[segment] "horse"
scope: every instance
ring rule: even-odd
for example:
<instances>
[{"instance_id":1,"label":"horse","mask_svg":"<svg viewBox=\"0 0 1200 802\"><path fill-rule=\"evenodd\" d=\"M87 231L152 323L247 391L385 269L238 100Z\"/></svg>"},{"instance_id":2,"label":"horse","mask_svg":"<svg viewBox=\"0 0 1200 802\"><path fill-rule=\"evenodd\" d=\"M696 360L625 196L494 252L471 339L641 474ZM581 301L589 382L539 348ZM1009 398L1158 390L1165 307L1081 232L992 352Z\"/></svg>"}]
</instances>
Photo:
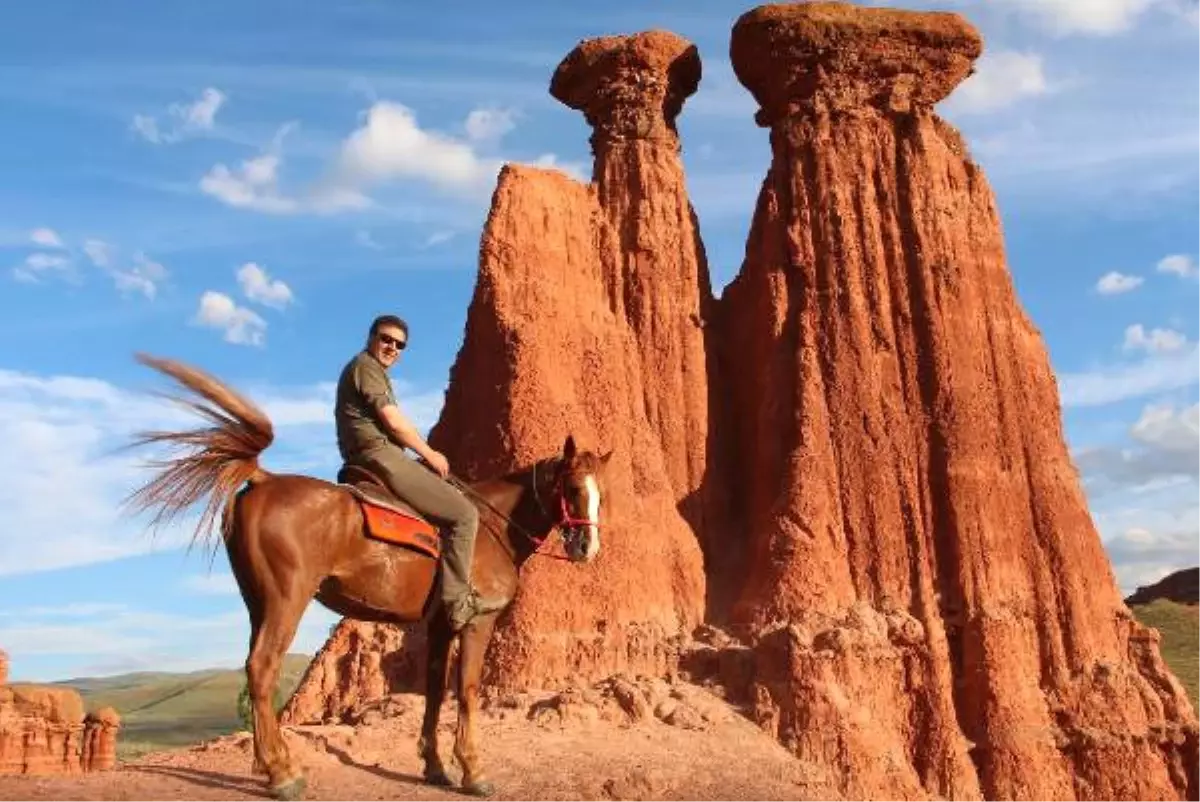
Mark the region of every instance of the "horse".
<instances>
[{"instance_id":1,"label":"horse","mask_svg":"<svg viewBox=\"0 0 1200 802\"><path fill-rule=\"evenodd\" d=\"M269 794L278 799L299 799L307 788L305 775L292 759L271 703L283 656L293 640L300 619L313 598L333 612L355 620L399 624L426 622L428 647L424 719L418 745L426 783L452 786L437 746L437 726L449 678L448 656L454 637L459 637L458 722L453 753L463 769L462 788L468 793L485 797L495 790L484 777L475 744L480 681L485 653L501 611L474 618L456 636L435 592L438 559L366 536L363 503L342 480L348 466L344 466L336 483L305 475L269 473L259 465L259 455L275 440L271 421L258 407L213 376L179 361L138 353L135 359L167 376L199 398L162 394L211 422L211 427L184 431L154 431L135 433L129 448L161 444L190 450L182 455L150 462L160 471L125 499L132 512L156 510L150 526L157 527L208 496L191 541L211 541L218 513L223 542L250 621L250 642L245 668L253 712L255 770L266 772ZM481 514L471 578L482 593L511 600L517 591L521 567L558 529L567 561L589 562L599 553L599 506L611 451L601 456L578 449L569 433L560 452L521 470L473 483L456 482Z\"/></svg>"}]
</instances>

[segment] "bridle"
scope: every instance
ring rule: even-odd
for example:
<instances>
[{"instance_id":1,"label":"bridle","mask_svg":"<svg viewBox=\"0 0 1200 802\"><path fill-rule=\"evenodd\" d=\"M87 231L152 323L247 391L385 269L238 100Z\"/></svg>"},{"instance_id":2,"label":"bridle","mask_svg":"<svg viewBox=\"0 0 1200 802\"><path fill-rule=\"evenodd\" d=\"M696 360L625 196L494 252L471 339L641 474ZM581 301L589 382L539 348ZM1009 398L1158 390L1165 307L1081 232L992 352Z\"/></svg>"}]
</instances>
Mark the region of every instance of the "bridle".
<instances>
[{"instance_id":1,"label":"bridle","mask_svg":"<svg viewBox=\"0 0 1200 802\"><path fill-rule=\"evenodd\" d=\"M568 508L564 488L564 476L560 473L557 478L552 491L558 502L560 517L556 520L542 500L539 493L538 472L541 461L534 463L531 473L530 490L540 511L551 523L551 534L556 530L566 533L563 540L576 537L582 526L599 526L599 524L572 516ZM551 538L549 533L545 538L535 535L500 511L480 494L475 491L465 482L451 473L447 479L461 491L479 501L520 533L533 545L534 549L531 555L571 562L570 558L542 551L542 547ZM514 561L516 556L490 527L485 527Z\"/></svg>"}]
</instances>

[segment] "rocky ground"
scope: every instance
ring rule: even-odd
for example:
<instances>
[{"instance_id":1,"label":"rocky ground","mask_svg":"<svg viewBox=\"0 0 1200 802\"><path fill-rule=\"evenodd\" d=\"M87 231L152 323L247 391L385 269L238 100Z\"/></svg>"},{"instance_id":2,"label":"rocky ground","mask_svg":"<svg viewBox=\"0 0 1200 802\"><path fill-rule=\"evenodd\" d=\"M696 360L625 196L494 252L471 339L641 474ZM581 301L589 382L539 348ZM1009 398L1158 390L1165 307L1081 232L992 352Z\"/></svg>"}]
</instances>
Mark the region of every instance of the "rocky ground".
<instances>
[{"instance_id":1,"label":"rocky ground","mask_svg":"<svg viewBox=\"0 0 1200 802\"><path fill-rule=\"evenodd\" d=\"M722 700L698 686L682 682L616 679L558 694L523 694L492 699L481 718L479 746L500 799L830 799L838 797L820 770L798 760ZM349 724L289 727L284 731L293 751L307 768L310 799L462 799L455 790L424 786L415 748L424 701L416 695L400 694L356 712ZM241 732L183 750L155 753L100 774L63 777L0 777L0 799L253 799L265 796L262 778L253 774L250 735ZM442 716L441 739L444 759L450 760L456 716L454 700L449 700Z\"/></svg>"}]
</instances>

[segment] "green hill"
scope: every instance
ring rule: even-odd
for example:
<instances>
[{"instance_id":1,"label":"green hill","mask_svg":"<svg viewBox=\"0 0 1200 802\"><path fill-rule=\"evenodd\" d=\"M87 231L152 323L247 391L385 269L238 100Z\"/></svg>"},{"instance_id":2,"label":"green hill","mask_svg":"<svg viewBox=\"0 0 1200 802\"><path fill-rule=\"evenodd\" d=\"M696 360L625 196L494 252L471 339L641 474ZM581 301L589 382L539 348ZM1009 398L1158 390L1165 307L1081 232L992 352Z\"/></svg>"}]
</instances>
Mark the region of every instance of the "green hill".
<instances>
[{"instance_id":1,"label":"green hill","mask_svg":"<svg viewBox=\"0 0 1200 802\"><path fill-rule=\"evenodd\" d=\"M184 746L244 728L238 713L238 697L245 683L245 674L243 669L214 669L185 673L142 672L103 678L80 678L54 683L79 690L88 711L104 706L112 706L122 716L122 727L118 742L118 757L129 758L157 749ZM290 697L311 660L311 655L290 654L285 657L280 680L277 701L282 702Z\"/></svg>"},{"instance_id":2,"label":"green hill","mask_svg":"<svg viewBox=\"0 0 1200 802\"><path fill-rule=\"evenodd\" d=\"M1163 598L1159 598L1146 604L1131 605L1130 609L1142 624L1157 629L1161 635L1161 652L1164 660L1187 690L1194 707L1200 711L1200 627L1200 611L1195 604L1183 604Z\"/></svg>"}]
</instances>

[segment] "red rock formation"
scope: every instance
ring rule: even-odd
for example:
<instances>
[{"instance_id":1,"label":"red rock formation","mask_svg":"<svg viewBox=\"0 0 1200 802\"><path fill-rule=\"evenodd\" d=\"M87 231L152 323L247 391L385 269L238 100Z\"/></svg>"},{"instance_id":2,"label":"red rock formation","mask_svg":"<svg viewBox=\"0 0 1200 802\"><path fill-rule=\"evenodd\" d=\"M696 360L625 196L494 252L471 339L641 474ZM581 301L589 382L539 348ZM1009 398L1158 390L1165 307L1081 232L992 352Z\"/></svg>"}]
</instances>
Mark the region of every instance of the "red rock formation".
<instances>
[{"instance_id":1,"label":"red rock formation","mask_svg":"<svg viewBox=\"0 0 1200 802\"><path fill-rule=\"evenodd\" d=\"M85 724L83 701L74 689L23 684L7 685L8 656L0 650L0 774L64 774L112 766L119 719L109 707L93 725ZM103 734L92 735L100 724Z\"/></svg>"},{"instance_id":2,"label":"red rock formation","mask_svg":"<svg viewBox=\"0 0 1200 802\"><path fill-rule=\"evenodd\" d=\"M594 127L595 181L586 187L557 172L509 167L502 172L482 240L479 280L469 313L465 341L453 368L443 414L430 437L471 478L504 472L557 452L568 432L593 451L614 449L604 507L601 558L587 568L536 559L525 566L521 594L498 631L489 656L488 679L496 685L556 684L575 678L600 678L621 670L662 672L675 660L673 641L699 622L704 609L704 578L701 551L678 506L690 501L693 513L703 515L701 488L707 464L707 394L702 316L711 297L684 187L673 118L698 82L699 62L693 46L670 33L653 33L585 41L560 64L550 89L557 98L582 109Z\"/></svg>"},{"instance_id":3,"label":"red rock formation","mask_svg":"<svg viewBox=\"0 0 1200 802\"><path fill-rule=\"evenodd\" d=\"M761 7L744 15L734 28L730 52L737 75L762 106L756 120L771 129L772 165L762 188L741 273L722 297L736 423L738 489L753 561L734 615L760 637L760 711L799 755L835 767L852 796L985 795L989 798L1155 797L1189 793L1188 760L1195 761L1196 719L1182 689L1162 664L1145 631L1125 611L1064 442L1057 391L1044 344L1015 297L992 191L957 134L931 108L965 77L982 47L977 33L960 16L811 3Z\"/></svg>"},{"instance_id":4,"label":"red rock formation","mask_svg":"<svg viewBox=\"0 0 1200 802\"><path fill-rule=\"evenodd\" d=\"M296 724L340 721L364 704L395 693L423 691L425 648L425 632L421 626L405 627L369 623L343 619L310 665L281 714L281 721L286 724Z\"/></svg>"},{"instance_id":5,"label":"red rock formation","mask_svg":"<svg viewBox=\"0 0 1200 802\"><path fill-rule=\"evenodd\" d=\"M7 685L0 688L0 774L51 774L74 773L79 772L83 715L82 700L75 690L28 685Z\"/></svg>"},{"instance_id":6,"label":"red rock formation","mask_svg":"<svg viewBox=\"0 0 1200 802\"><path fill-rule=\"evenodd\" d=\"M462 476L473 479L507 472L557 452L568 433L592 451L615 449L604 506L601 556L587 568L536 558L525 566L522 592L495 637L487 678L496 685L557 685L569 679L600 678L619 670L667 671L674 661L673 641L697 624L704 612L705 589L702 553L689 526L719 514L719 498L708 493L708 377L703 321L712 303L707 269L685 189L674 118L700 78L696 48L671 33L586 40L556 70L551 93L583 112L594 126L595 181L584 186L557 171L508 166L502 171L482 240L478 283L441 418L429 437ZM325 646L289 708L298 719L323 711L341 716L353 706L331 697L337 689L395 690L412 680L404 675L379 676L351 642L398 643L398 635L356 623Z\"/></svg>"},{"instance_id":7,"label":"red rock formation","mask_svg":"<svg viewBox=\"0 0 1200 802\"><path fill-rule=\"evenodd\" d=\"M559 65L550 90L594 125L595 179L586 187L556 172L509 166L502 170L481 244L479 279L434 442L469 479L500 473L554 453L569 431L588 449L615 449L599 562L586 568L535 560L526 566L522 592L489 651L487 681L506 686L548 686L630 671L672 671L678 637L699 621L707 590L733 580L740 588L730 613L753 647L691 654L750 690L754 718L797 753L828 768L848 796L989 798L1196 797L1196 718L1180 686L1161 663L1153 636L1124 609L1064 443L1058 397L1044 345L1014 295L992 191L959 137L932 109L967 75L982 46L976 31L958 16L810 3L759 8L738 20L730 47L736 72L763 108L756 119L771 130L772 155L739 276L715 305L684 184L673 120L699 77L698 57L686 42L666 33L589 40ZM347 711L334 697L390 693L402 681L370 655L399 643L396 634L344 624L310 673L312 693L295 703L315 716ZM750 569L710 558L706 580L698 548L743 542Z\"/></svg>"},{"instance_id":8,"label":"red rock formation","mask_svg":"<svg viewBox=\"0 0 1200 802\"><path fill-rule=\"evenodd\" d=\"M116 743L120 725L120 717L112 707L103 707L88 714L84 720L83 746L81 764L83 770L88 772L112 770L116 763Z\"/></svg>"}]
</instances>

